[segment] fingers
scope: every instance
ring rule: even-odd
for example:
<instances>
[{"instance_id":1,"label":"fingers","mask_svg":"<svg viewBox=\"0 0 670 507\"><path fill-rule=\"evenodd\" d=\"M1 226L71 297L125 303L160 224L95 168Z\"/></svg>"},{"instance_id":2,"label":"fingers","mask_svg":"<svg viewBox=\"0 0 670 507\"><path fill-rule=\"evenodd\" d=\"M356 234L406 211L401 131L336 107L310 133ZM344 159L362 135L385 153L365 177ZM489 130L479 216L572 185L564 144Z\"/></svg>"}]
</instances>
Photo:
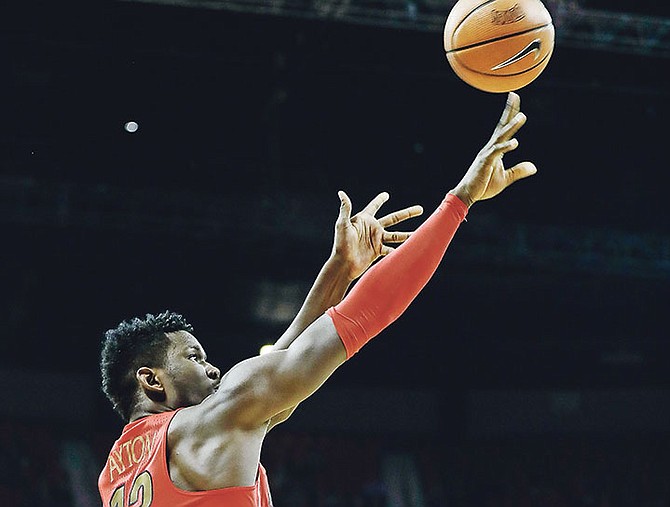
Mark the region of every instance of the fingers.
<instances>
[{"instance_id":1,"label":"fingers","mask_svg":"<svg viewBox=\"0 0 670 507\"><path fill-rule=\"evenodd\" d=\"M513 138L506 141L495 143L497 144L488 145L483 152L487 164L492 164L499 157L517 148L519 144L517 138Z\"/></svg>"},{"instance_id":2,"label":"fingers","mask_svg":"<svg viewBox=\"0 0 670 507\"><path fill-rule=\"evenodd\" d=\"M410 207L409 207L384 216L378 219L380 225L385 228L389 227L406 220L414 217L419 216L423 213L423 208L419 205L415 205Z\"/></svg>"},{"instance_id":3,"label":"fingers","mask_svg":"<svg viewBox=\"0 0 670 507\"><path fill-rule=\"evenodd\" d=\"M525 161L527 162L522 162L506 170L506 177L508 180L509 184L519 180L536 174L537 170L536 166L531 162Z\"/></svg>"},{"instance_id":4,"label":"fingers","mask_svg":"<svg viewBox=\"0 0 670 507\"><path fill-rule=\"evenodd\" d=\"M381 256L383 256L387 255L393 251L394 249L395 248L386 245L382 245L380 252Z\"/></svg>"},{"instance_id":5,"label":"fingers","mask_svg":"<svg viewBox=\"0 0 670 507\"><path fill-rule=\"evenodd\" d=\"M420 216L423 212L423 207L419 205L415 205L387 215L378 219L379 225L384 229L413 217ZM382 243L402 243L411 237L412 232L405 232L395 231L391 232L384 230L382 237ZM382 250L382 255L385 255L393 249L385 245L384 248L391 249L385 253Z\"/></svg>"},{"instance_id":6,"label":"fingers","mask_svg":"<svg viewBox=\"0 0 670 507\"><path fill-rule=\"evenodd\" d=\"M345 224L349 222L351 218L351 214L352 206L351 201L347 195L344 191L338 191L338 196L341 202L338 219L337 220L337 224Z\"/></svg>"},{"instance_id":7,"label":"fingers","mask_svg":"<svg viewBox=\"0 0 670 507\"><path fill-rule=\"evenodd\" d=\"M389 194L386 192L381 192L363 209L361 213L367 213L374 216L379 209L389 198Z\"/></svg>"},{"instance_id":8,"label":"fingers","mask_svg":"<svg viewBox=\"0 0 670 507\"><path fill-rule=\"evenodd\" d=\"M391 232L384 231L382 235L382 243L402 243L407 240L411 236L412 232L401 232L397 231Z\"/></svg>"},{"instance_id":9,"label":"fingers","mask_svg":"<svg viewBox=\"0 0 670 507\"><path fill-rule=\"evenodd\" d=\"M489 142L492 147L503 142L509 141L519 130L526 122L527 118L525 114L521 112L518 112L504 125L499 124L496 128Z\"/></svg>"},{"instance_id":10,"label":"fingers","mask_svg":"<svg viewBox=\"0 0 670 507\"><path fill-rule=\"evenodd\" d=\"M486 152L486 157L490 163L495 158L515 149L518 147L518 140L513 137L527 121L527 116L518 110L511 119L505 125L499 124L494 133L491 139L485 148ZM515 100L512 96L512 104L508 103L509 107L505 111L511 113L518 105L518 95ZM505 114L503 114L502 123ZM516 101L516 106L514 104Z\"/></svg>"},{"instance_id":11,"label":"fingers","mask_svg":"<svg viewBox=\"0 0 670 507\"><path fill-rule=\"evenodd\" d=\"M507 140L512 138L526 122L527 118L525 114L519 111L507 124L502 130L499 139L502 140Z\"/></svg>"},{"instance_id":12,"label":"fingers","mask_svg":"<svg viewBox=\"0 0 670 507\"><path fill-rule=\"evenodd\" d=\"M500 126L506 124L520 111L520 99L519 95L513 92L509 92L507 98L506 105L503 112L499 122Z\"/></svg>"},{"instance_id":13,"label":"fingers","mask_svg":"<svg viewBox=\"0 0 670 507\"><path fill-rule=\"evenodd\" d=\"M525 123L526 119L525 115L520 110L520 98L515 92L509 92L505 108L499 121L491 137L490 141L494 144L502 140L510 139L521 127Z\"/></svg>"},{"instance_id":14,"label":"fingers","mask_svg":"<svg viewBox=\"0 0 670 507\"><path fill-rule=\"evenodd\" d=\"M507 141L500 143L494 147L494 152L497 152L499 154L504 154L514 150L518 147L519 143L516 138L512 138Z\"/></svg>"}]
</instances>

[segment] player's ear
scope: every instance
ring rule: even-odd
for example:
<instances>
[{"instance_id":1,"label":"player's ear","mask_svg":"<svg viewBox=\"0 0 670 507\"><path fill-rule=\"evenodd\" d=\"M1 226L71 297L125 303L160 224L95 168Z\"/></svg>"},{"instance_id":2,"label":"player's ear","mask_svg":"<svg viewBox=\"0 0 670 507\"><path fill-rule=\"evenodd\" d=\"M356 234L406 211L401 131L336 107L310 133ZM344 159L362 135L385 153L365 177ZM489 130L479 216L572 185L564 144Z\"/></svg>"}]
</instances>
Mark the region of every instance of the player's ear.
<instances>
[{"instance_id":1,"label":"player's ear","mask_svg":"<svg viewBox=\"0 0 670 507\"><path fill-rule=\"evenodd\" d=\"M152 368L144 366L138 369L136 373L136 377L143 391L144 391L148 394L153 393L164 393L165 388L160 379Z\"/></svg>"}]
</instances>

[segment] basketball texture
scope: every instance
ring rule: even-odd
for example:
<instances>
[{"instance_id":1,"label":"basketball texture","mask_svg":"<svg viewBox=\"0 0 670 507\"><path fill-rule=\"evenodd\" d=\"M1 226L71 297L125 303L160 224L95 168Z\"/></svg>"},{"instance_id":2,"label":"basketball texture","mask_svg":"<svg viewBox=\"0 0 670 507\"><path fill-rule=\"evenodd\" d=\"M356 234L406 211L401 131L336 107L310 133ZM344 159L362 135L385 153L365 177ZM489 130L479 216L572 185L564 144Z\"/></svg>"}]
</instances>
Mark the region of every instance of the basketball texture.
<instances>
[{"instance_id":1,"label":"basketball texture","mask_svg":"<svg viewBox=\"0 0 670 507\"><path fill-rule=\"evenodd\" d=\"M549 62L554 46L554 27L549 12L540 0L458 0L448 15L444 30L444 46L450 66L461 79L473 87L488 92L500 93L517 90L527 85L540 75Z\"/></svg>"}]
</instances>

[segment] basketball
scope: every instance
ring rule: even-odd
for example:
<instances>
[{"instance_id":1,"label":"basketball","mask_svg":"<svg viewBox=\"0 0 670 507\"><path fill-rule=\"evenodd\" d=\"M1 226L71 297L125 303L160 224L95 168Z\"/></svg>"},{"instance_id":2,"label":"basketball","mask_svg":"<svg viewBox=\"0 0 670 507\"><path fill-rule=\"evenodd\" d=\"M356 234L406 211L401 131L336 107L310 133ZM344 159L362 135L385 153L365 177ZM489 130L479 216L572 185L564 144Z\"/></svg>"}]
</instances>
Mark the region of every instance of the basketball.
<instances>
[{"instance_id":1,"label":"basketball","mask_svg":"<svg viewBox=\"0 0 670 507\"><path fill-rule=\"evenodd\" d=\"M485 92L501 93L521 89L539 76L548 64L554 48L554 28L551 16L541 0L458 0L448 15L444 30L444 48L451 68L466 83Z\"/></svg>"}]
</instances>

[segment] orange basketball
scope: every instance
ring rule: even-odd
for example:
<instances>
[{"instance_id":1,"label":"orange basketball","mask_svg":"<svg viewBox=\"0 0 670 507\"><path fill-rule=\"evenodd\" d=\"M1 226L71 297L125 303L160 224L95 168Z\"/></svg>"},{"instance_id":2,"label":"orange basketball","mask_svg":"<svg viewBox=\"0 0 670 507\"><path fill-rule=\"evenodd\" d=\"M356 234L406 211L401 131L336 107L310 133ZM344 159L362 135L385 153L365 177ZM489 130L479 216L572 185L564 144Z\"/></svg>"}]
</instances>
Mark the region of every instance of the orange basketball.
<instances>
[{"instance_id":1,"label":"orange basketball","mask_svg":"<svg viewBox=\"0 0 670 507\"><path fill-rule=\"evenodd\" d=\"M449 63L457 75L468 84L483 91L501 93L521 89L539 76L548 63L554 49L554 27L549 12L540 0L458 0L449 14L444 28L444 46Z\"/></svg>"}]
</instances>

